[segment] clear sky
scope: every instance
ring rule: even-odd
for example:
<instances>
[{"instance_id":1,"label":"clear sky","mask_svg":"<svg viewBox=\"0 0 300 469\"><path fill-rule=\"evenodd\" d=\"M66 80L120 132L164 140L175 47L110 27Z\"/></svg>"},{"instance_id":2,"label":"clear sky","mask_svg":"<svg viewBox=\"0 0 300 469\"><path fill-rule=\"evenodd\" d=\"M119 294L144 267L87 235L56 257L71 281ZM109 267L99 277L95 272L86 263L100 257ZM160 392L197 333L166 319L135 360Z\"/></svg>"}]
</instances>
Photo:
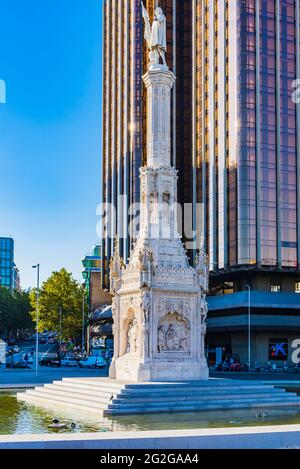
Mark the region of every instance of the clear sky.
<instances>
[{"instance_id":1,"label":"clear sky","mask_svg":"<svg viewBox=\"0 0 300 469\"><path fill-rule=\"evenodd\" d=\"M0 236L12 236L15 240L15 259L21 274L21 285L25 288L34 285L35 275L31 265L40 262L42 281L54 271L64 266L81 280L81 259L97 241L96 232L96 207L100 201L101 189L101 71L102 49L102 0L0 0L0 79L5 80L7 89L7 103L0 105Z\"/></svg>"}]
</instances>

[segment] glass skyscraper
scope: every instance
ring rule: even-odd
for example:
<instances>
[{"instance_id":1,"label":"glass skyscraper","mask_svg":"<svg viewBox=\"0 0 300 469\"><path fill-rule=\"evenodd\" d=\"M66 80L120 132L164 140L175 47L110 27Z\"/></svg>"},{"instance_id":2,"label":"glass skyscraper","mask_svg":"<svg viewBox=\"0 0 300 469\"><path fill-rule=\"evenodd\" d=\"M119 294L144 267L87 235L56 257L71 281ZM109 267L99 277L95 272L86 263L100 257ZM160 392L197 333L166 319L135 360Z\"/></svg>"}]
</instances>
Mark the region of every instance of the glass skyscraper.
<instances>
[{"instance_id":1,"label":"glass skyscraper","mask_svg":"<svg viewBox=\"0 0 300 469\"><path fill-rule=\"evenodd\" d=\"M293 315L294 324L300 323L294 314L300 307L300 185L300 104L295 98L294 80L300 77L300 0L146 0L145 5L152 17L154 7L159 3L166 13L168 24L168 64L177 77L173 93L172 124L172 154L174 166L179 170L178 196L185 211L192 205L192 228L197 231L196 204L203 204L205 241L210 263L210 312L208 324L208 343L232 350L232 330L239 330L246 340L245 314L248 309L248 296L237 302L236 297L252 290L252 295L277 294L277 302L272 300L272 307L264 308L264 300L258 295L253 313L279 316L283 310ZM105 257L109 260L113 249L113 238L120 224L125 232L131 219L127 212L129 205L139 201L139 169L145 157L146 106L141 76L145 70L146 49L143 40L143 25L139 0L106 0L104 8L104 55L103 202L112 202L117 209L116 217L108 212L105 225L113 228L111 237L104 236L102 249ZM255 328L270 328L273 319L260 317ZM125 260L129 256L131 241L125 238L121 246ZM192 262L196 252L188 250ZM238 314L240 319L233 323L232 317ZM184 232L183 240L188 241L190 237ZM286 327L278 321L278 329ZM107 284L107 278L103 277L103 285Z\"/></svg>"},{"instance_id":2,"label":"glass skyscraper","mask_svg":"<svg viewBox=\"0 0 300 469\"><path fill-rule=\"evenodd\" d=\"M205 77L207 93L206 157L209 166L208 189L208 241L211 269L215 271L240 266L256 266L261 269L297 269L300 261L299 240L300 233L297 218L300 203L297 199L297 177L299 161L299 109L292 98L294 81L299 70L299 2L294 0L241 0L232 2L220 1L206 1L205 56L208 62Z\"/></svg>"},{"instance_id":3,"label":"glass skyscraper","mask_svg":"<svg viewBox=\"0 0 300 469\"><path fill-rule=\"evenodd\" d=\"M0 237L0 285L12 291L20 288L20 284L19 273L14 262L14 240L11 238Z\"/></svg>"}]
</instances>

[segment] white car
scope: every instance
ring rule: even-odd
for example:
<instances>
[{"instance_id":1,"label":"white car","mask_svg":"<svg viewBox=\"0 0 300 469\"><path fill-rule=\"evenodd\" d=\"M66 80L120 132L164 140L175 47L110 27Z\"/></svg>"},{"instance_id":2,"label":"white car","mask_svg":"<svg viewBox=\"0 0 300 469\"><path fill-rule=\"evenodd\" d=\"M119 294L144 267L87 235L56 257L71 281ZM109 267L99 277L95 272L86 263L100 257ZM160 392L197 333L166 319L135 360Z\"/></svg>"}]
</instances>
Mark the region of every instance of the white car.
<instances>
[{"instance_id":1,"label":"white car","mask_svg":"<svg viewBox=\"0 0 300 469\"><path fill-rule=\"evenodd\" d=\"M107 363L103 357L99 356L100 357L93 356L89 356L89 357L83 360L82 360L78 363L80 368L103 368L108 365L107 364Z\"/></svg>"},{"instance_id":2,"label":"white car","mask_svg":"<svg viewBox=\"0 0 300 469\"><path fill-rule=\"evenodd\" d=\"M70 367L77 367L78 365L78 361L73 357L66 357L61 360L61 366Z\"/></svg>"}]
</instances>

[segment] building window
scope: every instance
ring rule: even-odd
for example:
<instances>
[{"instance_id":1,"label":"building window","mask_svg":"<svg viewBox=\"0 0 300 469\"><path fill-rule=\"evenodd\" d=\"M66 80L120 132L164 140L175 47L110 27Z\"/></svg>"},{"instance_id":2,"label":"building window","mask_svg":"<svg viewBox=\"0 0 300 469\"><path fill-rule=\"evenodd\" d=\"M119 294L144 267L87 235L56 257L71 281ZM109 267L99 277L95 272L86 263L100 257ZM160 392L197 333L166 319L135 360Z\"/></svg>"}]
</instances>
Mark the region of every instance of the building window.
<instances>
[{"instance_id":1,"label":"building window","mask_svg":"<svg viewBox=\"0 0 300 469\"><path fill-rule=\"evenodd\" d=\"M271 292L280 292L281 290L281 285L277 283L271 283L271 287L270 288Z\"/></svg>"},{"instance_id":2,"label":"building window","mask_svg":"<svg viewBox=\"0 0 300 469\"><path fill-rule=\"evenodd\" d=\"M288 359L288 340L287 338L281 339L283 338L279 338L277 339L270 339L269 344L269 360L279 360L284 361Z\"/></svg>"},{"instance_id":3,"label":"building window","mask_svg":"<svg viewBox=\"0 0 300 469\"><path fill-rule=\"evenodd\" d=\"M300 281L296 281L298 282L295 282L295 293L300 293Z\"/></svg>"}]
</instances>

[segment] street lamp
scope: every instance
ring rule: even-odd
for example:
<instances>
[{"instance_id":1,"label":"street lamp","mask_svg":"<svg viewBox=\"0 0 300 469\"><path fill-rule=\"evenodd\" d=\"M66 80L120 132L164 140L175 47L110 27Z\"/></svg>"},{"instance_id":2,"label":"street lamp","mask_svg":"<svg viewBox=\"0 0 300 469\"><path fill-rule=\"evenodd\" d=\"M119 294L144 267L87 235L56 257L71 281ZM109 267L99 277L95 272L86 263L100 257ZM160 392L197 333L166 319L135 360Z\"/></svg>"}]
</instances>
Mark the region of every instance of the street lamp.
<instances>
[{"instance_id":1,"label":"street lamp","mask_svg":"<svg viewBox=\"0 0 300 469\"><path fill-rule=\"evenodd\" d=\"M251 286L248 282L246 285L246 286L248 290L248 359L249 373L251 370Z\"/></svg>"},{"instance_id":2,"label":"street lamp","mask_svg":"<svg viewBox=\"0 0 300 469\"><path fill-rule=\"evenodd\" d=\"M60 332L59 349L59 353L61 353L62 349L62 308L60 305L59 311L60 327Z\"/></svg>"},{"instance_id":3,"label":"street lamp","mask_svg":"<svg viewBox=\"0 0 300 469\"><path fill-rule=\"evenodd\" d=\"M36 264L38 265L32 266L33 269L36 269L37 273L37 278L36 297L36 376L38 376L38 355L39 347L38 332L39 312L39 293L40 273L40 264Z\"/></svg>"},{"instance_id":4,"label":"street lamp","mask_svg":"<svg viewBox=\"0 0 300 469\"><path fill-rule=\"evenodd\" d=\"M89 318L91 306L91 272L92 268L90 266L86 266L85 269L84 275L85 285L85 291L83 296L82 313L82 344L84 344L85 321L85 296L87 292L87 303L88 309L87 313ZM89 352L89 328L87 325L87 329L86 333L87 335L86 342L86 349L88 354Z\"/></svg>"},{"instance_id":5,"label":"street lamp","mask_svg":"<svg viewBox=\"0 0 300 469\"><path fill-rule=\"evenodd\" d=\"M85 347L85 311L86 291L87 290L84 290L82 301L82 345L81 347L82 351L82 355Z\"/></svg>"}]
</instances>

